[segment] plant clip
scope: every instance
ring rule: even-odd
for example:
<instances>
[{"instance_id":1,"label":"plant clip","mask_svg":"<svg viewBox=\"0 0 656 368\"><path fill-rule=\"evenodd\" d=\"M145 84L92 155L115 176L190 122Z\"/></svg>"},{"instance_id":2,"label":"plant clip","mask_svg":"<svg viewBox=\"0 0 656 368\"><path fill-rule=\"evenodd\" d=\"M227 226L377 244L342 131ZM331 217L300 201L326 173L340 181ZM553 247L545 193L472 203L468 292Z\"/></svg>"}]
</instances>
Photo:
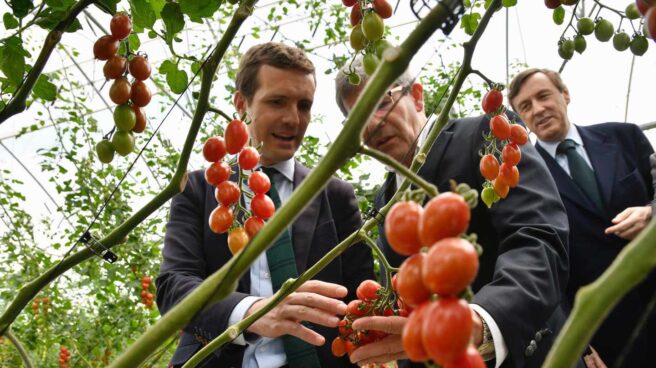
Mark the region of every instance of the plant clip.
<instances>
[{"instance_id":1,"label":"plant clip","mask_svg":"<svg viewBox=\"0 0 656 368\"><path fill-rule=\"evenodd\" d=\"M90 250L97 256L103 259L107 262L111 264L117 261L118 259L117 255L104 246L101 242L88 231L86 231L79 240Z\"/></svg>"},{"instance_id":2,"label":"plant clip","mask_svg":"<svg viewBox=\"0 0 656 368\"><path fill-rule=\"evenodd\" d=\"M439 1L435 0L411 0L410 3L411 9L416 17L420 20L432 9L433 5L431 2L437 3L436 6L440 5L447 9L450 13L445 21L438 27L443 31L444 35L449 35L465 12L465 8L463 4L463 0L443 0Z\"/></svg>"},{"instance_id":3,"label":"plant clip","mask_svg":"<svg viewBox=\"0 0 656 368\"><path fill-rule=\"evenodd\" d=\"M371 207L367 212L365 215L365 218L369 219L376 218L380 213L375 207Z\"/></svg>"}]
</instances>

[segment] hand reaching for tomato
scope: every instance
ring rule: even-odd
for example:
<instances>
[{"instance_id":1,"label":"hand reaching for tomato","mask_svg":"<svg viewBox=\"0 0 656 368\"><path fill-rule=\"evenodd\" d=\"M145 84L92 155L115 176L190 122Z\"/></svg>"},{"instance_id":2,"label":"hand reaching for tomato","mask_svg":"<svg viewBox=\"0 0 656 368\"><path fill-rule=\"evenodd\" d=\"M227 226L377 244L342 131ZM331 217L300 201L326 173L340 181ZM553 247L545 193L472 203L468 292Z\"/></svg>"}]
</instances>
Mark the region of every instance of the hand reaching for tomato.
<instances>
[{"instance_id":1,"label":"hand reaching for tomato","mask_svg":"<svg viewBox=\"0 0 656 368\"><path fill-rule=\"evenodd\" d=\"M389 335L383 339L358 347L350 356L351 362L360 365L374 363L385 363L393 360L402 359L407 359L406 353L404 352L401 338L403 330L408 318L400 316L373 316L359 318L353 322L353 329L360 330L370 330L381 331Z\"/></svg>"},{"instance_id":2,"label":"hand reaching for tomato","mask_svg":"<svg viewBox=\"0 0 656 368\"><path fill-rule=\"evenodd\" d=\"M309 280L286 298L282 302L251 325L247 330L260 336L273 338L289 334L319 347L325 343L325 338L314 331L302 325L301 321L305 321L328 327L337 327L340 319L336 316L345 314L347 305L336 298L344 298L347 294L347 289L341 285L314 280ZM246 317L260 309L274 297L270 297L255 302L246 313Z\"/></svg>"}]
</instances>

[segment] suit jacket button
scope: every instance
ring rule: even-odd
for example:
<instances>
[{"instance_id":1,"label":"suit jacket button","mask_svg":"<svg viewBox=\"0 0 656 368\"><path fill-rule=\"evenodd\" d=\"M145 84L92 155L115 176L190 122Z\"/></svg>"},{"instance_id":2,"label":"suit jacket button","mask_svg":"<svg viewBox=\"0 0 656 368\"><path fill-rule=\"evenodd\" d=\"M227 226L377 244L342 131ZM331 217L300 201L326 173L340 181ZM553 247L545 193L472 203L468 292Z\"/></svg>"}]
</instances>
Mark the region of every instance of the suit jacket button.
<instances>
[{"instance_id":1,"label":"suit jacket button","mask_svg":"<svg viewBox=\"0 0 656 368\"><path fill-rule=\"evenodd\" d=\"M535 341L540 342L542 339L542 335L541 331L538 331L535 335Z\"/></svg>"},{"instance_id":2,"label":"suit jacket button","mask_svg":"<svg viewBox=\"0 0 656 368\"><path fill-rule=\"evenodd\" d=\"M530 344L529 345L526 349L525 352L525 356L528 357L532 356L537 348L537 344L536 344L535 340L531 340Z\"/></svg>"}]
</instances>

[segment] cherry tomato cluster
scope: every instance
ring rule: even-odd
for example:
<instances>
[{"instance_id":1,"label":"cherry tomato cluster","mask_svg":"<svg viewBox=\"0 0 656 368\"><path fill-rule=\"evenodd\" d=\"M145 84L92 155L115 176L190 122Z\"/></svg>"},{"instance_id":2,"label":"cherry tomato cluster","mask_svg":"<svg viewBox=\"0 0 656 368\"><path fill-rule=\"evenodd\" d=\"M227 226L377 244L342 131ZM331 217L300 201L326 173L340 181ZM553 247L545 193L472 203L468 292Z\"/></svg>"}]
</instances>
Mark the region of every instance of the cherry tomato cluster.
<instances>
[{"instance_id":1,"label":"cherry tomato cluster","mask_svg":"<svg viewBox=\"0 0 656 368\"><path fill-rule=\"evenodd\" d=\"M516 187L519 181L519 172L517 165L521 158L520 146L528 142L528 133L522 125L510 122L505 113L505 106L503 106L503 97L499 86L495 86L483 96L482 105L483 111L490 116L490 133L486 138L484 153L479 164L479 168L482 175L486 180L481 193L481 200L489 207L501 199L507 197L510 188ZM501 142L501 150L499 150L497 141Z\"/></svg>"},{"instance_id":2,"label":"cherry tomato cluster","mask_svg":"<svg viewBox=\"0 0 656 368\"><path fill-rule=\"evenodd\" d=\"M414 201L398 201L390 210L385 219L385 235L392 249L399 254L408 256L393 279L393 287L398 294L397 305L410 313L402 335L402 345L410 360L418 362L431 360L445 367L460 367L465 361L473 367L484 367L483 361L475 348L469 345L473 327L472 312L467 302L459 297L468 287L475 278L479 267L478 253L475 246L461 237L465 232L470 222L470 205L459 193L443 193L432 199L423 208Z\"/></svg>"},{"instance_id":3,"label":"cherry tomato cluster","mask_svg":"<svg viewBox=\"0 0 656 368\"><path fill-rule=\"evenodd\" d=\"M643 15L645 22L645 34L651 38L652 40L656 41L656 0L635 0L635 3L627 6L626 12L626 16L630 19L636 19Z\"/></svg>"},{"instance_id":4,"label":"cherry tomato cluster","mask_svg":"<svg viewBox=\"0 0 656 368\"><path fill-rule=\"evenodd\" d=\"M59 368L69 368L70 357L70 353L68 349L64 346L63 345L60 347L58 363L59 364Z\"/></svg>"},{"instance_id":5,"label":"cherry tomato cluster","mask_svg":"<svg viewBox=\"0 0 656 368\"><path fill-rule=\"evenodd\" d=\"M35 298L31 306L33 314L34 314L36 319L39 316L41 308L43 311L43 318L47 318L49 311L50 305L50 301L48 296L40 298Z\"/></svg>"},{"instance_id":6,"label":"cherry tomato cluster","mask_svg":"<svg viewBox=\"0 0 656 368\"><path fill-rule=\"evenodd\" d=\"M117 54L120 42L128 37L132 30L132 21L127 13L116 13L110 23L111 35L106 35L99 38L94 45L94 56L100 60L106 60L103 70L104 75L107 80L114 80L109 91L110 99L118 105L115 109L113 115L115 126L115 131L110 141L109 137L111 133L96 145L96 152L100 161L106 163L112 162L115 152L125 157L134 151L135 145L134 133L140 133L144 131L146 126L146 117L143 107L149 104L152 96L151 91L144 81L150 77L151 67L145 54L131 54L127 46L125 55ZM135 79L131 82L127 79L128 73Z\"/></svg>"},{"instance_id":7,"label":"cherry tomato cluster","mask_svg":"<svg viewBox=\"0 0 656 368\"><path fill-rule=\"evenodd\" d=\"M218 206L209 216L209 226L212 231L218 234L228 232L228 245L231 252L235 254L243 248L248 242L264 225L264 221L272 216L275 211L275 206L271 198L266 194L271 186L270 179L263 171L252 171L259 164L260 156L256 149L246 145L249 139L248 128L242 120L234 119L227 126L224 133L224 137L216 136L207 139L203 148L203 154L206 160L212 163L205 171L205 179L211 185L216 187L215 194ZM238 154L236 162L231 163L238 166L240 170L248 170L252 172L247 177L247 184L253 194L250 205L251 215L242 226L236 221L237 217L233 209L243 210L239 203L242 191L241 184L229 180L232 173L231 164L223 160L227 154L233 155Z\"/></svg>"},{"instance_id":8,"label":"cherry tomato cluster","mask_svg":"<svg viewBox=\"0 0 656 368\"><path fill-rule=\"evenodd\" d=\"M141 299L141 303L145 305L145 308L152 309L153 305L153 301L154 295L149 291L152 283L152 278L147 276L143 276L141 282L142 289L140 293Z\"/></svg>"},{"instance_id":9,"label":"cherry tomato cluster","mask_svg":"<svg viewBox=\"0 0 656 368\"><path fill-rule=\"evenodd\" d=\"M350 22L353 27L350 34L350 45L357 52L362 52L364 56L362 61L364 70L367 75L373 74L379 64L385 50L392 45L388 41L384 39L384 32L385 28L383 19L391 17L393 13L392 5L386 0L341 0L346 7L351 7ZM348 76L351 83L356 85L360 83L360 78L357 73L352 72Z\"/></svg>"}]
</instances>

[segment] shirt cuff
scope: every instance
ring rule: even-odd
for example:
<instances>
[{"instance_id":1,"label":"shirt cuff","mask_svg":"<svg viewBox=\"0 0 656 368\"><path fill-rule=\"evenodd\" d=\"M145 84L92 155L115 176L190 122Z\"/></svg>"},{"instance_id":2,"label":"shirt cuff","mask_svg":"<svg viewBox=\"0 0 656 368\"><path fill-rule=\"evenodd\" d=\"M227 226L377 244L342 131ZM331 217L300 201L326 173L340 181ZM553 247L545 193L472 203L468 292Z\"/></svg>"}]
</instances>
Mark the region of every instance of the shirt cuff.
<instances>
[{"instance_id":1,"label":"shirt cuff","mask_svg":"<svg viewBox=\"0 0 656 368\"><path fill-rule=\"evenodd\" d=\"M486 322L491 333L495 350L495 368L499 368L505 360L508 355L508 349L506 345L505 341L498 326L494 320L488 312L484 310L481 306L474 304L470 304L471 308Z\"/></svg>"},{"instance_id":2,"label":"shirt cuff","mask_svg":"<svg viewBox=\"0 0 656 368\"><path fill-rule=\"evenodd\" d=\"M229 318L228 322L228 326L231 326L239 322L244 319L246 313L251 306L257 301L264 298L254 296L247 296L240 301L234 308ZM231 342L234 344L243 345L249 344L255 342L257 338L254 339L250 338L248 340L244 338L244 334L241 334Z\"/></svg>"}]
</instances>

